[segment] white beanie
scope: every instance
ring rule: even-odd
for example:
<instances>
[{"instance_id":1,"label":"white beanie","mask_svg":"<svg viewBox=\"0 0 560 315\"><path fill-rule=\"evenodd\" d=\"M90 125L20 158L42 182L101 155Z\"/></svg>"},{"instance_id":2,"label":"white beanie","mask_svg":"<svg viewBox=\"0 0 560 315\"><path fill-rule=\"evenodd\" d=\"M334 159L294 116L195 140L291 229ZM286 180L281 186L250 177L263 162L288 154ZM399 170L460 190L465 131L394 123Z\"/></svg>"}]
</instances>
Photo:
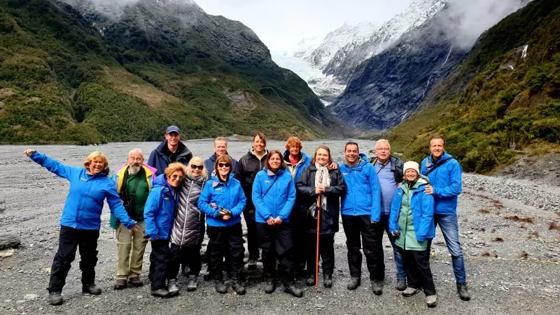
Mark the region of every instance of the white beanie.
<instances>
[{"instance_id":1,"label":"white beanie","mask_svg":"<svg viewBox=\"0 0 560 315\"><path fill-rule=\"evenodd\" d=\"M408 161L404 163L403 170L403 174L405 173L407 169L411 169L415 170L418 174L420 174L419 169L419 164L417 162L413 161Z\"/></svg>"}]
</instances>

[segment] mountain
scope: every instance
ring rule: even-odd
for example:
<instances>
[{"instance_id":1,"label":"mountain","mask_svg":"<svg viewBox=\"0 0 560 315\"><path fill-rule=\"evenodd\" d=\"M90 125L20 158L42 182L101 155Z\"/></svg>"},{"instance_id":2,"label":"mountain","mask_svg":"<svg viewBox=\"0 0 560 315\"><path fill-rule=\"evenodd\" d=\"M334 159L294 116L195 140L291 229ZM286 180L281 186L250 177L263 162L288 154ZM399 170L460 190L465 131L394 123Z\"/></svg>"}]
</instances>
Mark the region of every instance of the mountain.
<instances>
[{"instance_id":1,"label":"mountain","mask_svg":"<svg viewBox=\"0 0 560 315\"><path fill-rule=\"evenodd\" d=\"M468 3L454 0L449 2L433 16L423 24L404 33L393 46L361 63L354 71L346 89L333 103L329 108L341 121L348 122L355 128L369 130L385 130L398 124L415 111L434 84L447 75L464 57L470 50L476 39L484 30L496 23L499 19L525 5L529 1L515 0L496 2L475 1Z\"/></svg>"},{"instance_id":2,"label":"mountain","mask_svg":"<svg viewBox=\"0 0 560 315\"><path fill-rule=\"evenodd\" d=\"M342 47L331 57L322 71L327 75L333 75L343 82L348 82L349 79L353 77L355 68L364 61L392 46L402 35L419 27L429 20L445 6L446 0L415 0L411 4L405 11L394 17L384 24L366 39L356 40L351 40Z\"/></svg>"},{"instance_id":3,"label":"mountain","mask_svg":"<svg viewBox=\"0 0 560 315\"><path fill-rule=\"evenodd\" d=\"M466 171L491 172L511 163L520 155L536 155L548 152L560 152L560 2L555 0L534 0L523 8L508 16L483 34L463 61L448 75L432 88L417 113L391 130L388 135L394 147L410 159L419 160L426 154L428 141L433 134L440 134L446 137L446 149L458 159Z\"/></svg>"},{"instance_id":4,"label":"mountain","mask_svg":"<svg viewBox=\"0 0 560 315\"><path fill-rule=\"evenodd\" d=\"M173 123L178 124L191 137L212 137L217 135L250 134L256 130L262 130L273 137L283 138L293 133L306 138L325 137L339 128L319 100L302 80L292 72L278 67L271 59L269 50L250 29L238 22L207 14L192 0L144 0L120 2L81 0L0 0L0 132L0 143L97 143L107 141L136 141L161 139L164 126Z\"/></svg>"},{"instance_id":5,"label":"mountain","mask_svg":"<svg viewBox=\"0 0 560 315\"><path fill-rule=\"evenodd\" d=\"M394 46L385 50L360 64L353 72L353 76L344 91L329 108L339 120L347 122L356 129L375 130L384 130L396 125L406 118L410 112L415 110L434 83L444 76L459 63L468 51L468 48L457 46L442 29L442 24L450 19L450 10L444 9L423 25L404 34Z\"/></svg>"},{"instance_id":6,"label":"mountain","mask_svg":"<svg viewBox=\"0 0 560 315\"><path fill-rule=\"evenodd\" d=\"M323 40L317 44L310 45L306 42L302 43L301 48L292 54L292 59L282 58L274 58L280 65L292 70L305 79L313 90L325 103L330 104L343 92L357 67L360 63L392 46L403 34L420 26L433 17L445 4L447 0L414 0L407 9L380 26L373 22L366 22L353 25L345 24L327 34ZM312 68L319 71L313 72L309 71L298 63L292 60L296 58L302 60Z\"/></svg>"}]
</instances>

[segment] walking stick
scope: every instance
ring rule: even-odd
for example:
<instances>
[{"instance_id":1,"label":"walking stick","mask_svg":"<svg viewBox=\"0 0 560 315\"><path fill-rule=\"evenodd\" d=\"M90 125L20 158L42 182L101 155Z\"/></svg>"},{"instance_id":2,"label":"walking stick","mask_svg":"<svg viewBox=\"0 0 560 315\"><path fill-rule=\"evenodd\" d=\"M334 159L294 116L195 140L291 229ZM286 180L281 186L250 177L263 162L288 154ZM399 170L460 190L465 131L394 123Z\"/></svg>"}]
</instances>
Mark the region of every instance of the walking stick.
<instances>
[{"instance_id":1,"label":"walking stick","mask_svg":"<svg viewBox=\"0 0 560 315\"><path fill-rule=\"evenodd\" d=\"M315 272L315 287L318 288L318 277L319 271L318 273L319 263L319 254L320 250L319 249L320 243L319 238L320 240L320 223L321 203L321 196L320 193L317 197L317 208L316 206L317 211L316 240L316 251Z\"/></svg>"}]
</instances>

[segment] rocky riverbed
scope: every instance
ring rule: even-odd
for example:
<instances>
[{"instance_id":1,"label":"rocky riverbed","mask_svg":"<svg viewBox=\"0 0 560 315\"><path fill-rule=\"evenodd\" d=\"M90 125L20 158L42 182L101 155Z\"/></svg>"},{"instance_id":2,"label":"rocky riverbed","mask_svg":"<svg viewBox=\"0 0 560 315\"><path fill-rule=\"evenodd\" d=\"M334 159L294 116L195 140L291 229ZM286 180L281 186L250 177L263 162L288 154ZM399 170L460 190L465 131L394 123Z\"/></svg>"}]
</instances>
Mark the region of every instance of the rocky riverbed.
<instances>
[{"instance_id":1,"label":"rocky riverbed","mask_svg":"<svg viewBox=\"0 0 560 315\"><path fill-rule=\"evenodd\" d=\"M472 298L471 302L463 302L457 297L450 259L439 230L433 243L432 268L439 297L439 304L435 310L426 308L422 294L405 299L394 288L395 277L390 245L385 241L386 285L383 295L375 297L370 289L365 263L362 286L354 292L345 289L349 275L346 260L345 238L342 229L336 236L336 267L333 289L306 288L304 298L296 299L278 290L270 295L264 294L262 284L257 281L258 273L249 273L246 296L237 296L233 293L222 295L216 294L211 283L202 281L198 290L194 292L182 291L180 296L170 299L157 299L150 296L148 286L120 291L112 290L116 265L116 247L114 233L107 225L108 211L103 214L103 225L98 247L97 284L105 291L99 296L81 295L78 259L73 263L63 294L66 301L61 307L47 305L46 292L51 262L56 250L60 212L64 203L68 186L65 180L56 177L22 156L24 146L2 146L0 152L0 174L4 179L0 184L0 224L4 233L20 236L23 244L13 251L2 251L0 257L0 314L102 313L141 314L196 313L230 313L291 314L313 313L344 314L390 313L407 314L431 313L496 314L554 313L560 306L560 188L537 180L464 174L464 192L460 198L459 213L460 229ZM108 154L113 169L123 162L129 149L139 147L148 153L157 143L115 143L96 147L64 146L41 146L36 148L68 164L80 165L87 153L99 149ZM196 154L206 157L212 152L211 141L190 141L186 144ZM231 142L230 153L239 158L249 147L248 142ZM343 141L328 141L335 156L341 156ZM283 143L271 141L268 148L281 148ZM317 143L304 143L310 153ZM150 249L148 245L145 258L146 270ZM371 144L364 141L362 150L366 151ZM186 282L182 277L178 284L183 287ZM147 281L147 273L142 278Z\"/></svg>"}]
</instances>

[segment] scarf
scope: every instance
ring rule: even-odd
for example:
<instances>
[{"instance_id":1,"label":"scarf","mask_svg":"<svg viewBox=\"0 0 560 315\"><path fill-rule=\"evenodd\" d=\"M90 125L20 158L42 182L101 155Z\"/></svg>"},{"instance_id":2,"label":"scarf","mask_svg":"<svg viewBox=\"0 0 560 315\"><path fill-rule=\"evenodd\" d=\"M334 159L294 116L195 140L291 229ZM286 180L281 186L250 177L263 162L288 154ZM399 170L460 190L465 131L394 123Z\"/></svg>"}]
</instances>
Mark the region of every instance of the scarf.
<instances>
[{"instance_id":1,"label":"scarf","mask_svg":"<svg viewBox=\"0 0 560 315\"><path fill-rule=\"evenodd\" d=\"M316 169L317 167L317 171L315 175L315 187L317 187L321 185L326 188L330 186L330 177L328 168L326 166L322 166L316 163L315 164ZM327 203L327 197L325 193L321 194L321 199L320 201L321 205L321 209L326 209Z\"/></svg>"}]
</instances>

